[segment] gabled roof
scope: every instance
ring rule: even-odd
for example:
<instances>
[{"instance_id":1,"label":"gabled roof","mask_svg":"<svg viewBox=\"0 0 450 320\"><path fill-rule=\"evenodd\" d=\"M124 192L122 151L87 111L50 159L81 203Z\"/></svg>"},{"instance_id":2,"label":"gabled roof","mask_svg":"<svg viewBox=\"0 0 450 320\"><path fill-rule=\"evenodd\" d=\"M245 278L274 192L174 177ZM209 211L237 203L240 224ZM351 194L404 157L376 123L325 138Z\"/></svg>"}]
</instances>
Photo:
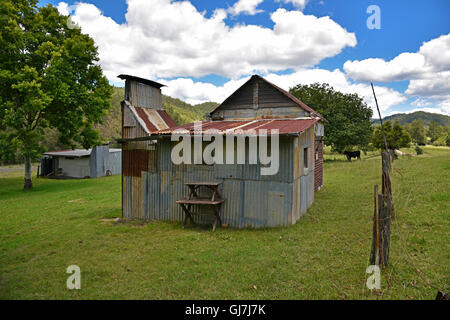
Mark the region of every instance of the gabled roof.
<instances>
[{"instance_id":1,"label":"gabled roof","mask_svg":"<svg viewBox=\"0 0 450 320\"><path fill-rule=\"evenodd\" d=\"M163 84L150 80L134 76L122 74L117 77L123 80L133 80L137 82L145 84L153 87L160 88L164 86Z\"/></svg>"},{"instance_id":2,"label":"gabled roof","mask_svg":"<svg viewBox=\"0 0 450 320\"><path fill-rule=\"evenodd\" d=\"M209 114L211 115L216 111L218 110L224 105L233 97L238 94L240 89L247 85L249 83L257 79L259 79L263 81L268 84L282 94L293 102L298 106L304 110L312 114L310 115L312 116L316 116L320 118L326 122L325 118L310 107L294 96L288 92L272 83L260 76L255 74L246 82L232 94L227 98Z\"/></svg>"},{"instance_id":3,"label":"gabled roof","mask_svg":"<svg viewBox=\"0 0 450 320\"><path fill-rule=\"evenodd\" d=\"M320 118L308 118L306 119L284 119L262 120L235 120L213 121L202 121L201 131L195 129L195 123L187 124L173 127L156 132L157 135L166 135L174 133L176 131L183 130L190 134L207 134L209 133L227 135L252 134L252 131L257 134L264 133L270 134L277 130L280 135L298 134L313 126L316 122L320 121Z\"/></svg>"}]
</instances>

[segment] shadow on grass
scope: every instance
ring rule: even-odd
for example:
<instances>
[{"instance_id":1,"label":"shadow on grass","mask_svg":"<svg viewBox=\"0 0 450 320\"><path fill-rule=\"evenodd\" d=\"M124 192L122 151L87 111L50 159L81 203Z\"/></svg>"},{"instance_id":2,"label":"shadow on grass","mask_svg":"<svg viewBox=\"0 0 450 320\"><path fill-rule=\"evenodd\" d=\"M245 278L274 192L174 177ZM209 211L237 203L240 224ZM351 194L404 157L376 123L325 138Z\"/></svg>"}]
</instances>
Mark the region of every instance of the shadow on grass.
<instances>
[{"instance_id":1,"label":"shadow on grass","mask_svg":"<svg viewBox=\"0 0 450 320\"><path fill-rule=\"evenodd\" d=\"M0 179L0 199L7 199L29 197L50 193L55 193L62 192L66 193L83 189L90 188L95 184L99 184L105 180L100 181L97 179L111 179L111 177L106 177L91 179L75 179L67 180L45 179L33 179L33 186L31 190L23 190L23 182L22 178L13 177L15 178L6 178Z\"/></svg>"},{"instance_id":2,"label":"shadow on grass","mask_svg":"<svg viewBox=\"0 0 450 320\"><path fill-rule=\"evenodd\" d=\"M349 161L345 159L334 158L330 159L330 158L328 159L324 159L323 162L326 163L349 163Z\"/></svg>"}]
</instances>

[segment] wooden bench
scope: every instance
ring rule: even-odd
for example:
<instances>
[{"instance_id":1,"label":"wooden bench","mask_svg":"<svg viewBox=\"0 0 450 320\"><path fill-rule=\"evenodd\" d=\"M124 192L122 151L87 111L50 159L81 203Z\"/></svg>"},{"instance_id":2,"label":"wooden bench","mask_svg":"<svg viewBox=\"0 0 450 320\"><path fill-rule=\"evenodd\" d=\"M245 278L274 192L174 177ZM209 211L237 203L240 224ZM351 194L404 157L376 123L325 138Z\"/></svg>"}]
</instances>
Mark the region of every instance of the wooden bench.
<instances>
[{"instance_id":1,"label":"wooden bench","mask_svg":"<svg viewBox=\"0 0 450 320\"><path fill-rule=\"evenodd\" d=\"M222 198L218 189L221 182L189 182L185 184L190 188L189 197L177 200L176 203L180 204L182 209L185 214L185 220L184 218L183 228L185 227L188 217L194 225L195 223L192 216L191 207L194 205L209 205L213 208L215 217L213 225L213 230L214 232L218 221L222 225L220 214L221 205L226 199ZM212 190L212 194L211 198L199 197L197 191L200 187L204 187L208 188Z\"/></svg>"}]
</instances>

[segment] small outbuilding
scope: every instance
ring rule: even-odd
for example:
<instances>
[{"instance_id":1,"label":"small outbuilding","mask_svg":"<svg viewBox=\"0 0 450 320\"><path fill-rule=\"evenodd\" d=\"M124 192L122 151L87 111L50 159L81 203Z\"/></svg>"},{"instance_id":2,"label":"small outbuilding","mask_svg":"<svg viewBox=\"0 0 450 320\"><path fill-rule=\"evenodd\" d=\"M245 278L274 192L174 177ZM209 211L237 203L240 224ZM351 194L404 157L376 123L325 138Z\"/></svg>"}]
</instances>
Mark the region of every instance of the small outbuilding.
<instances>
[{"instance_id":1,"label":"small outbuilding","mask_svg":"<svg viewBox=\"0 0 450 320\"><path fill-rule=\"evenodd\" d=\"M95 178L103 176L116 175L121 173L122 149L111 148L107 145L102 146L96 146L90 150L82 149L55 151L44 153L41 159L40 172L40 176L45 177L82 178Z\"/></svg>"},{"instance_id":2,"label":"small outbuilding","mask_svg":"<svg viewBox=\"0 0 450 320\"><path fill-rule=\"evenodd\" d=\"M125 80L125 99L122 104L123 124L121 141L123 153L122 188L122 209L124 218L181 221L185 220L185 212L178 204L180 199L186 198L189 192L188 187L195 181L200 185L218 185L220 194L225 200L222 205L220 214L222 223L236 228L286 226L295 223L314 201L314 194L323 184L323 150L324 118L297 98L258 75L254 75L213 111L208 115L210 120L177 126L161 107L160 90L162 85L149 80L128 76L119 76ZM182 131L187 136L214 134L223 137L223 158L236 159L235 142L241 140L243 146L244 163L231 163L223 161L212 163L194 159L189 163L173 163L173 151L179 142L173 140L173 135ZM278 134L279 165L275 174L262 175L267 163L251 161L250 136L260 136L274 133ZM210 223L215 219L208 208L200 206L195 209L197 223ZM207 191L198 188L199 196L212 197ZM199 144L201 153L209 146L203 142ZM196 158L193 145L189 157Z\"/></svg>"}]
</instances>

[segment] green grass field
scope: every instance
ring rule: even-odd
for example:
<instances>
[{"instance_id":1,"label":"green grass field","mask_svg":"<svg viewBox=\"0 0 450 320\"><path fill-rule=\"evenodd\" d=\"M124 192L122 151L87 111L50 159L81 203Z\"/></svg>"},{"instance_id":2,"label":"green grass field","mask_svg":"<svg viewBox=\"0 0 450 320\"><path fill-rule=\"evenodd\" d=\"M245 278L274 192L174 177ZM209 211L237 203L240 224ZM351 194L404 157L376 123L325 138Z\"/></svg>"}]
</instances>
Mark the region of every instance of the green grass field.
<instances>
[{"instance_id":1,"label":"green grass field","mask_svg":"<svg viewBox=\"0 0 450 320\"><path fill-rule=\"evenodd\" d=\"M0 173L0 299L289 299L435 299L437 288L449 292L450 232L450 148L426 147L423 155L395 161L392 172L394 199L397 217L392 224L390 266L382 271L380 291L370 291L365 287L372 234L373 186L381 182L381 158L369 154L361 161L346 162L343 157L327 154L325 166L325 188L317 193L314 204L296 224L291 227L253 230L219 229L213 234L208 226L182 228L181 223L155 221L150 223L132 222L114 222L113 218L121 216L120 176L83 180L59 180L35 179L33 191L23 192L21 171ZM67 265L81 266L82 290L66 289Z\"/></svg>"}]
</instances>

